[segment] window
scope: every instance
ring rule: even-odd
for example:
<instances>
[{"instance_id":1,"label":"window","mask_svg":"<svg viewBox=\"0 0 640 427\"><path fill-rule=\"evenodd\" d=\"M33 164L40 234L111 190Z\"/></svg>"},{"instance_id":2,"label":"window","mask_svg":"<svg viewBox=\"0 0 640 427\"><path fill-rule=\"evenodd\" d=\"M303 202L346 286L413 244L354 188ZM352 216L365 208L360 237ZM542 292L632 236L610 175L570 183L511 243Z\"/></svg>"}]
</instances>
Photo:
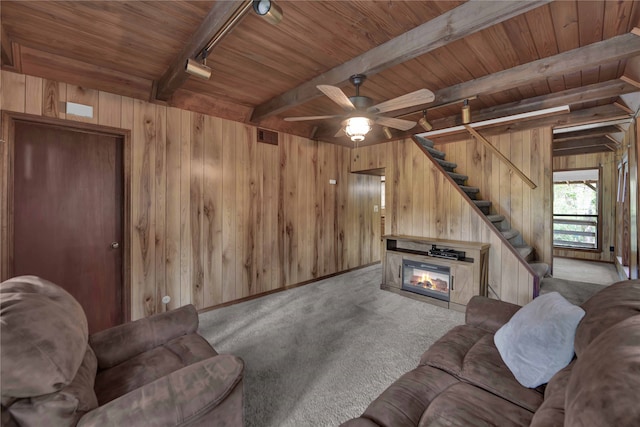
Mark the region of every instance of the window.
<instances>
[{"instance_id":1,"label":"window","mask_svg":"<svg viewBox=\"0 0 640 427\"><path fill-rule=\"evenodd\" d=\"M599 238L599 226L600 222L599 213L599 187L600 169L576 169L563 171L554 171L553 176L554 185L553 222L553 238L555 247L577 249L596 250L600 249Z\"/></svg>"}]
</instances>

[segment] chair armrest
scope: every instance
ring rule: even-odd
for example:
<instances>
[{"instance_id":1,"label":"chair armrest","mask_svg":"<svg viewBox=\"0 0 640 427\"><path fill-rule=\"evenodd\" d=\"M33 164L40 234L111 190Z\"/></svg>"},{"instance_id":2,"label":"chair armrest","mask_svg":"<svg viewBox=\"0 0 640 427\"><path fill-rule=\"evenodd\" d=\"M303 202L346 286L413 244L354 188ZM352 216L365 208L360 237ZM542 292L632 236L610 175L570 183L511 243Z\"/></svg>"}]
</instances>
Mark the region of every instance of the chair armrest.
<instances>
[{"instance_id":1,"label":"chair armrest","mask_svg":"<svg viewBox=\"0 0 640 427\"><path fill-rule=\"evenodd\" d=\"M96 355L99 369L106 369L114 366L137 355L150 350L180 336L196 332L198 328L198 316L194 305L187 305L177 309L127 323L93 334L89 338L89 343Z\"/></svg>"},{"instance_id":2,"label":"chair armrest","mask_svg":"<svg viewBox=\"0 0 640 427\"><path fill-rule=\"evenodd\" d=\"M510 318L522 307L514 304L485 297L479 296L472 297L467 306L465 320L466 324L472 326L494 333L502 326L510 320Z\"/></svg>"},{"instance_id":3,"label":"chair armrest","mask_svg":"<svg viewBox=\"0 0 640 427\"><path fill-rule=\"evenodd\" d=\"M84 415L77 424L78 427L101 426L170 426L183 425L197 419L217 407L234 389L243 379L244 362L239 358L231 355L218 355L183 368L124 395Z\"/></svg>"}]
</instances>

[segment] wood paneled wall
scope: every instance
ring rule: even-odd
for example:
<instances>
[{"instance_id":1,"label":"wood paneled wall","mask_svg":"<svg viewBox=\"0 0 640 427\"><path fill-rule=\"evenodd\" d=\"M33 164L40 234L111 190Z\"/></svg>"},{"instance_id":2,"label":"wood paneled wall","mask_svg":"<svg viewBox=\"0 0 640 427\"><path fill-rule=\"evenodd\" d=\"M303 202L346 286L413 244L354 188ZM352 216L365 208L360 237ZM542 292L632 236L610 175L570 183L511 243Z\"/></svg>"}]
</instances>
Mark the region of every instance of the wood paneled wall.
<instances>
[{"instance_id":1,"label":"wood paneled wall","mask_svg":"<svg viewBox=\"0 0 640 427\"><path fill-rule=\"evenodd\" d=\"M533 277L527 269L468 203L411 139L358 148L352 151L352 171L385 168L386 182L385 234L399 234L490 243L489 264L489 284L501 300L524 305L533 298ZM530 190L516 175L512 174L479 143L469 139L435 147L447 153L447 159L459 164L457 171L470 177L469 184L481 188L482 197L493 201L495 210L524 230L526 238L546 263L551 261L552 236L550 232L551 216L551 132L548 127L493 137L491 141L538 185L537 190Z\"/></svg>"},{"instance_id":2,"label":"wood paneled wall","mask_svg":"<svg viewBox=\"0 0 640 427\"><path fill-rule=\"evenodd\" d=\"M380 216L372 207L380 204L380 177L349 173L350 149L281 133L279 146L256 143L256 128L245 124L44 79L1 71L2 110L92 123L130 131L131 158L130 213L131 318L135 319L190 303L201 309L278 289L374 262L380 260ZM94 106L94 118L88 119L65 115L62 102L70 101ZM3 194L7 194L7 150L4 141L0 146ZM0 221L3 225L2 240L6 240L7 204L4 196ZM171 295L172 301L166 306L160 302L163 295ZM329 179L337 179L337 185L329 185ZM6 260L6 244L0 256ZM6 276L6 262L2 274Z\"/></svg>"},{"instance_id":3,"label":"wood paneled wall","mask_svg":"<svg viewBox=\"0 0 640 427\"><path fill-rule=\"evenodd\" d=\"M553 170L595 168L601 168L600 186L601 210L601 250L597 252L591 251L580 251L554 248L553 252L554 256L600 261L613 262L614 254L609 251L610 246L615 246L615 214L617 183L617 167L615 153L609 152L557 157L553 157Z\"/></svg>"}]
</instances>

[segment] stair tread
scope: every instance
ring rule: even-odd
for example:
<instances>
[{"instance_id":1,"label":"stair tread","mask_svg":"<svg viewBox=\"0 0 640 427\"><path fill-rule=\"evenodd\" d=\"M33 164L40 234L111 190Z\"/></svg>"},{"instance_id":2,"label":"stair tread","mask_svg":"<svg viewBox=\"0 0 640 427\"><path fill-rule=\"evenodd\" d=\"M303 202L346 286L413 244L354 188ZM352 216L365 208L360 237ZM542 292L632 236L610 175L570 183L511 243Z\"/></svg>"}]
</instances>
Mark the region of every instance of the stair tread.
<instances>
[{"instance_id":1,"label":"stair tread","mask_svg":"<svg viewBox=\"0 0 640 427\"><path fill-rule=\"evenodd\" d=\"M527 245L521 245L517 246L513 246L520 254L525 259L533 253L533 248Z\"/></svg>"},{"instance_id":2,"label":"stair tread","mask_svg":"<svg viewBox=\"0 0 640 427\"><path fill-rule=\"evenodd\" d=\"M462 180L467 180L468 178L468 176L454 172L447 172L452 178Z\"/></svg>"},{"instance_id":3,"label":"stair tread","mask_svg":"<svg viewBox=\"0 0 640 427\"><path fill-rule=\"evenodd\" d=\"M444 160L443 159L435 158L435 159L441 166L446 167L453 169L454 169L458 166L456 165L458 164Z\"/></svg>"},{"instance_id":4,"label":"stair tread","mask_svg":"<svg viewBox=\"0 0 640 427\"><path fill-rule=\"evenodd\" d=\"M491 201L483 200L472 200L474 204L475 204L480 207L486 207L491 206L492 202Z\"/></svg>"},{"instance_id":5,"label":"stair tread","mask_svg":"<svg viewBox=\"0 0 640 427\"><path fill-rule=\"evenodd\" d=\"M468 186L463 185L459 185L460 188L464 191L468 193L478 193L480 188Z\"/></svg>"},{"instance_id":6,"label":"stair tread","mask_svg":"<svg viewBox=\"0 0 640 427\"><path fill-rule=\"evenodd\" d=\"M433 148L434 146L434 142L426 138L416 135L416 137L420 143L422 145L427 146Z\"/></svg>"},{"instance_id":7,"label":"stair tread","mask_svg":"<svg viewBox=\"0 0 640 427\"><path fill-rule=\"evenodd\" d=\"M432 147L423 145L423 149L424 147L434 158L439 159L444 159L446 155L446 153L440 151Z\"/></svg>"},{"instance_id":8,"label":"stair tread","mask_svg":"<svg viewBox=\"0 0 640 427\"><path fill-rule=\"evenodd\" d=\"M530 262L529 264L538 277L544 277L548 276L550 269L549 265L543 262Z\"/></svg>"},{"instance_id":9,"label":"stair tread","mask_svg":"<svg viewBox=\"0 0 640 427\"><path fill-rule=\"evenodd\" d=\"M502 215L494 214L490 214L492 215L486 215L487 218L493 223L500 222L504 221L505 217Z\"/></svg>"},{"instance_id":10,"label":"stair tread","mask_svg":"<svg viewBox=\"0 0 640 427\"><path fill-rule=\"evenodd\" d=\"M519 231L512 229L508 229L510 230L505 230L501 231L501 232L506 239L509 240L519 235L520 234Z\"/></svg>"}]
</instances>

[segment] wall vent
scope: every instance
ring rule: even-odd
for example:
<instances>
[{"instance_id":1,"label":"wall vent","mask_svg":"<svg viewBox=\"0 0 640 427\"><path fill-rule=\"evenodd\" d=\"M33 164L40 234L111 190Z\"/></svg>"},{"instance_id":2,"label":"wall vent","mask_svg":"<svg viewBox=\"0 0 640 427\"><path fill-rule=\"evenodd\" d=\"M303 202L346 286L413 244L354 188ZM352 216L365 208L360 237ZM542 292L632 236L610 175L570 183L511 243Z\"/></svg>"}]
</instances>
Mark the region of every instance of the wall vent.
<instances>
[{"instance_id":1,"label":"wall vent","mask_svg":"<svg viewBox=\"0 0 640 427\"><path fill-rule=\"evenodd\" d=\"M257 128L257 141L263 143L265 143L273 145L278 145L278 132L268 130L259 128Z\"/></svg>"}]
</instances>

